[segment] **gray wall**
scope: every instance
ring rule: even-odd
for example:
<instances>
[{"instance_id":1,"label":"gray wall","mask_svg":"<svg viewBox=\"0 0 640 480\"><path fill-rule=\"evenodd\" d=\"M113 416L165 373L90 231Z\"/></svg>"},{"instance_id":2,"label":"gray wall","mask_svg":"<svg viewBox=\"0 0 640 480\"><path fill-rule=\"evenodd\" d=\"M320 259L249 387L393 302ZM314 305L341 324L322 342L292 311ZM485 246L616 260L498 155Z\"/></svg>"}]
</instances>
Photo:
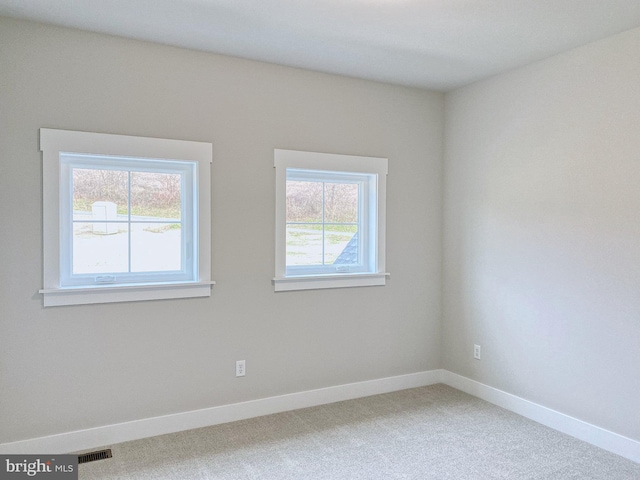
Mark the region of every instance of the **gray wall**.
<instances>
[{"instance_id":1,"label":"gray wall","mask_svg":"<svg viewBox=\"0 0 640 480\"><path fill-rule=\"evenodd\" d=\"M446 98L444 216L443 367L447 369L640 441L640 173L640 29L636 29L450 93ZM473 343L482 344L482 361L473 360Z\"/></svg>"},{"instance_id":2,"label":"gray wall","mask_svg":"<svg viewBox=\"0 0 640 480\"><path fill-rule=\"evenodd\" d=\"M0 18L0 202L2 214L0 261L0 443L305 390L440 368L441 171L444 95L318 73ZM211 142L215 145L212 178L213 277L217 282L211 298L84 306L43 308L38 289L42 287L42 251L41 158L38 149L38 129L42 127L171 138ZM274 272L274 148L388 157L387 267L392 276L387 286L274 294L271 282ZM247 359L247 377L236 380L234 371L236 359Z\"/></svg>"}]
</instances>

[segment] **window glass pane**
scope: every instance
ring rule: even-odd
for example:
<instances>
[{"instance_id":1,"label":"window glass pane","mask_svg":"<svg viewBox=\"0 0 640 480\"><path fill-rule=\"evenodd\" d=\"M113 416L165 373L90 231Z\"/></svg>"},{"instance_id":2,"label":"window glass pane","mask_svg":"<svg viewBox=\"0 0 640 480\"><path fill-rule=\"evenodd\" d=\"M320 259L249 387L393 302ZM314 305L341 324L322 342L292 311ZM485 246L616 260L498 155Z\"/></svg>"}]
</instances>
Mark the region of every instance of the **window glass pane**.
<instances>
[{"instance_id":1,"label":"window glass pane","mask_svg":"<svg viewBox=\"0 0 640 480\"><path fill-rule=\"evenodd\" d=\"M131 208L132 220L152 219L157 220L180 220L181 216L181 174L142 172L131 172Z\"/></svg>"},{"instance_id":2,"label":"window glass pane","mask_svg":"<svg viewBox=\"0 0 640 480\"><path fill-rule=\"evenodd\" d=\"M286 222L322 222L322 182L290 181L286 181Z\"/></svg>"},{"instance_id":3,"label":"window glass pane","mask_svg":"<svg viewBox=\"0 0 640 480\"><path fill-rule=\"evenodd\" d=\"M182 262L182 232L180 223L131 223L131 266L132 272L158 271L176 271L181 270Z\"/></svg>"},{"instance_id":4,"label":"window glass pane","mask_svg":"<svg viewBox=\"0 0 640 480\"><path fill-rule=\"evenodd\" d=\"M322 265L322 226L317 224L296 224L294 225L287 225L286 230L286 266L297 265Z\"/></svg>"},{"instance_id":5,"label":"window glass pane","mask_svg":"<svg viewBox=\"0 0 640 480\"><path fill-rule=\"evenodd\" d=\"M357 222L358 218L358 201L359 187L357 183L324 183L325 193L325 222L335 222L339 223L352 222Z\"/></svg>"},{"instance_id":6,"label":"window glass pane","mask_svg":"<svg viewBox=\"0 0 640 480\"><path fill-rule=\"evenodd\" d=\"M346 265L354 265L359 263L357 225L325 225L325 264Z\"/></svg>"},{"instance_id":7,"label":"window glass pane","mask_svg":"<svg viewBox=\"0 0 640 480\"><path fill-rule=\"evenodd\" d=\"M128 228L126 223L86 222L78 222L73 224L73 255L72 274L107 273L128 272Z\"/></svg>"},{"instance_id":8,"label":"window glass pane","mask_svg":"<svg viewBox=\"0 0 640 480\"><path fill-rule=\"evenodd\" d=\"M96 215L102 219L117 220L116 215L127 215L128 195L128 171L73 168L72 178L73 186L73 220L93 220Z\"/></svg>"}]
</instances>

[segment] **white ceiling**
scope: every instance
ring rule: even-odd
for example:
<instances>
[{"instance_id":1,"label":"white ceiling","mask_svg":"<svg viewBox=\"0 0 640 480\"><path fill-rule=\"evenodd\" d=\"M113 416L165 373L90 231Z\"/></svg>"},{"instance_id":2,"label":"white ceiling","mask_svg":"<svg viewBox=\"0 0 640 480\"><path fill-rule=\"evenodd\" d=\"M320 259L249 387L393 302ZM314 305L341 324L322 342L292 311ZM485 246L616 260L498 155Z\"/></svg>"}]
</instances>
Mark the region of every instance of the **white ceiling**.
<instances>
[{"instance_id":1,"label":"white ceiling","mask_svg":"<svg viewBox=\"0 0 640 480\"><path fill-rule=\"evenodd\" d=\"M640 0L0 0L0 15L9 16L263 61L391 83L443 90L448 90L635 27L640 26Z\"/></svg>"}]
</instances>

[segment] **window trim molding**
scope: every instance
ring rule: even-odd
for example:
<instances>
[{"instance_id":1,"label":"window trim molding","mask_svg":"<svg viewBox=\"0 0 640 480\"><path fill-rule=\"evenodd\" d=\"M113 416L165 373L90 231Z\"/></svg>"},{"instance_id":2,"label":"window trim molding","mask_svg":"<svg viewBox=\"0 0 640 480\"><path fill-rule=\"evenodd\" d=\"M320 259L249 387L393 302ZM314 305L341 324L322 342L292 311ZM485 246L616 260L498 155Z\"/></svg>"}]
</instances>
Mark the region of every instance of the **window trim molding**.
<instances>
[{"instance_id":1,"label":"window trim molding","mask_svg":"<svg viewBox=\"0 0 640 480\"><path fill-rule=\"evenodd\" d=\"M51 306L161 299L211 296L211 286L216 282L211 282L211 208L210 171L212 160L212 143L143 137L40 128L40 147L43 164L43 288L39 291L43 296L45 307ZM161 282L151 283L61 287L60 282L61 269L60 264L61 221L60 216L60 152L71 153L171 160L195 161L197 165L197 213L198 221L197 238L199 259L197 280L185 282Z\"/></svg>"},{"instance_id":2,"label":"window trim molding","mask_svg":"<svg viewBox=\"0 0 640 480\"><path fill-rule=\"evenodd\" d=\"M276 172L275 261L275 276L272 280L275 292L284 291L386 285L386 279L390 274L385 271L386 231L386 179L388 172L388 159L384 158L276 149L274 149L274 167ZM287 275L286 266L286 168L361 174L377 174L376 205L377 218L368 220L375 224L376 238L371 239L375 246L373 263L376 271L322 274Z\"/></svg>"}]
</instances>

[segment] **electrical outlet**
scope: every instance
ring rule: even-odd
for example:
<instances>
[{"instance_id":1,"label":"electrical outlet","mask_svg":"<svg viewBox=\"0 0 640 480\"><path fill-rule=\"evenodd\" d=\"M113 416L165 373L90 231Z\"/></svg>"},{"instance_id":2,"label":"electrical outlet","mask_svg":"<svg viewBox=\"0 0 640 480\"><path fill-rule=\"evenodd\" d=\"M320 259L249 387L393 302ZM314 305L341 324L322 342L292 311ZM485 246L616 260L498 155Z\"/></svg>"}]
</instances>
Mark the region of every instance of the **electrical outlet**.
<instances>
[{"instance_id":1,"label":"electrical outlet","mask_svg":"<svg viewBox=\"0 0 640 480\"><path fill-rule=\"evenodd\" d=\"M481 346L477 344L474 344L474 358L480 360L481 358Z\"/></svg>"},{"instance_id":2,"label":"electrical outlet","mask_svg":"<svg viewBox=\"0 0 640 480\"><path fill-rule=\"evenodd\" d=\"M240 360L236 361L236 377L240 377L245 376L246 372L246 364L245 360Z\"/></svg>"}]
</instances>

